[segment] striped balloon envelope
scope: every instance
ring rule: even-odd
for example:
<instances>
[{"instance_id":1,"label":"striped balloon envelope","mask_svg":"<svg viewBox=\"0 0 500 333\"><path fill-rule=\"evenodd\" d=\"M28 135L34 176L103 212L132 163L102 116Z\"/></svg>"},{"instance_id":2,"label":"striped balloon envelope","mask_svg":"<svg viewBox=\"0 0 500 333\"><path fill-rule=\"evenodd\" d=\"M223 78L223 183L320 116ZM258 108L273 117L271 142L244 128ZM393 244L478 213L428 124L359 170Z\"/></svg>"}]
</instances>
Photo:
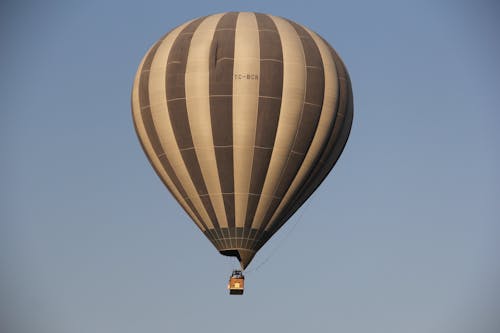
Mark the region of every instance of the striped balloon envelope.
<instances>
[{"instance_id":1,"label":"striped balloon envelope","mask_svg":"<svg viewBox=\"0 0 500 333\"><path fill-rule=\"evenodd\" d=\"M132 91L132 110L135 128L143 148L154 169L174 197L194 222L221 254L237 257L243 269L249 264L255 254L310 196L324 179L337 161L348 139L353 117L353 101L350 80L344 64L331 46L317 34L303 26L286 19L265 14L246 12L229 12L198 18L180 25L165 35L147 52L138 69Z\"/></svg>"}]
</instances>

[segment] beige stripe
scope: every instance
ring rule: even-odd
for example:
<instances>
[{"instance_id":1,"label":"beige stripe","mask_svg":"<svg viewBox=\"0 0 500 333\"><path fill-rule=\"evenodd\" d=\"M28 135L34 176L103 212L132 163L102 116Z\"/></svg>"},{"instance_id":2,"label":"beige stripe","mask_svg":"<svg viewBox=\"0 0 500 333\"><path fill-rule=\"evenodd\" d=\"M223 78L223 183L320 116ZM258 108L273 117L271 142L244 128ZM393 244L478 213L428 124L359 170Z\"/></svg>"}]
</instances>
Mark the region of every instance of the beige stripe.
<instances>
[{"instance_id":1,"label":"beige stripe","mask_svg":"<svg viewBox=\"0 0 500 333\"><path fill-rule=\"evenodd\" d=\"M196 154L207 189L220 227L227 228L228 225L220 183L214 148L210 111L209 86L209 61L211 44L216 26L223 14L208 16L199 26L194 33L192 38L187 60L185 79L185 90L188 119Z\"/></svg>"},{"instance_id":2,"label":"beige stripe","mask_svg":"<svg viewBox=\"0 0 500 333\"><path fill-rule=\"evenodd\" d=\"M293 144L298 128L305 96L306 88L306 75L307 77L305 57L301 40L293 26L283 19L276 17L271 17L276 25L279 34L282 41L284 71L283 84L283 91L280 115L274 147L262 192L262 196L257 207L255 217L252 224L252 228L259 228L271 202L271 200L280 179L281 173L285 165Z\"/></svg>"},{"instance_id":3,"label":"beige stripe","mask_svg":"<svg viewBox=\"0 0 500 333\"><path fill-rule=\"evenodd\" d=\"M255 142L258 109L259 91L259 80L243 80L233 80L233 135L234 171L235 193L235 223L236 227L244 227L249 193L250 189L251 171L253 156L253 146ZM255 14L251 13L240 13L237 20L235 38L235 47L234 74L260 74L260 59L259 36L258 28Z\"/></svg>"},{"instance_id":4,"label":"beige stripe","mask_svg":"<svg viewBox=\"0 0 500 333\"><path fill-rule=\"evenodd\" d=\"M191 218L195 223L203 232L206 230L200 222L193 213L174 185L170 178L166 173L162 166L160 161L154 152L150 142L145 135L147 135L144 126L142 122L142 115L139 113L133 115L136 123L136 128L139 136L142 138L141 141L150 161L162 180L170 190L170 191L174 197L184 209ZM134 103L134 109L138 107L138 103Z\"/></svg>"},{"instance_id":5,"label":"beige stripe","mask_svg":"<svg viewBox=\"0 0 500 333\"><path fill-rule=\"evenodd\" d=\"M187 195L191 198L193 205L208 227L212 227L211 222L199 197L197 194L196 189L190 177L181 155L175 138L169 116L166 98L166 89L165 85L166 69L168 55L173 44L182 29L190 23L189 22L177 28L169 34L168 34L159 47L152 61L149 80L149 94L151 113L160 142L164 152ZM184 198L182 198L179 192L175 191L174 195L177 200L193 219L197 225L201 228L202 226L188 206ZM171 188L175 188L170 179L163 171L162 178L172 184ZM147 154L155 158L155 163L160 163L154 153ZM159 169L162 170L161 163Z\"/></svg>"},{"instance_id":6,"label":"beige stripe","mask_svg":"<svg viewBox=\"0 0 500 333\"><path fill-rule=\"evenodd\" d=\"M329 137L332 122L337 111L336 106L338 98L338 79L335 64L328 47L315 33L303 27L308 31L315 42L320 52L322 58L325 76L325 84L323 104L320 117L315 135L311 143L310 147L298 172L281 202L271 220L277 217L283 209L286 204L301 184L305 181L307 174L311 169L315 160L321 153L321 149Z\"/></svg>"}]
</instances>

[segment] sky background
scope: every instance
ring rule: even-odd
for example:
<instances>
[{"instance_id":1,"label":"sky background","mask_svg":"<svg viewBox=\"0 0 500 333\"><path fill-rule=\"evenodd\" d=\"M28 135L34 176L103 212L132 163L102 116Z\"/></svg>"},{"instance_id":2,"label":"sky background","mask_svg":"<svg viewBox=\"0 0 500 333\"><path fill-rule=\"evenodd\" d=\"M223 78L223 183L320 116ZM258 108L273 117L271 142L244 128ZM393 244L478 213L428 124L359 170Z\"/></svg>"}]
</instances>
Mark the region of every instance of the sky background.
<instances>
[{"instance_id":1,"label":"sky background","mask_svg":"<svg viewBox=\"0 0 500 333\"><path fill-rule=\"evenodd\" d=\"M500 6L498 1L384 1L242 1L238 0L130 1L10 1L0 3L0 329L1 333L276 332L409 333L500 333L500 20ZM304 206L256 256L247 273L245 296L229 297L226 287L228 277L237 262L218 253L167 192L147 161L134 132L130 108L130 92L135 71L147 49L168 30L192 18L225 11L256 11L287 17L316 31L332 44L347 65L353 83L355 114L350 139L333 172Z\"/></svg>"}]
</instances>

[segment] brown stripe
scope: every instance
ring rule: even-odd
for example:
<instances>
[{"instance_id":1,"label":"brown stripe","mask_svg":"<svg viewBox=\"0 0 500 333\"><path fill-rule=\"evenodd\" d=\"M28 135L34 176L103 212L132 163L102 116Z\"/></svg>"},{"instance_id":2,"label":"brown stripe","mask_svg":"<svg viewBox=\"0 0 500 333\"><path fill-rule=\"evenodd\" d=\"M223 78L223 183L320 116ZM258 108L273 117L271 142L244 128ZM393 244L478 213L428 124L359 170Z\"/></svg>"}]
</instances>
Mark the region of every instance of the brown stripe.
<instances>
[{"instance_id":1,"label":"brown stripe","mask_svg":"<svg viewBox=\"0 0 500 333\"><path fill-rule=\"evenodd\" d=\"M194 21L184 28L174 42L168 57L166 76L166 95L169 114L173 129L174 135L190 177L216 230L220 230L214 209L210 200L194 147L188 118L185 94L185 74L188 54L192 37L194 33L204 18L201 18Z\"/></svg>"},{"instance_id":2,"label":"brown stripe","mask_svg":"<svg viewBox=\"0 0 500 333\"><path fill-rule=\"evenodd\" d=\"M259 96L258 111L254 152L249 199L245 224L246 230L249 230L252 224L269 165L275 140L281 105L281 99L283 84L283 55L280 37L277 29L271 18L263 14L256 14L259 31L260 55Z\"/></svg>"},{"instance_id":3,"label":"brown stripe","mask_svg":"<svg viewBox=\"0 0 500 333\"><path fill-rule=\"evenodd\" d=\"M227 221L230 230L234 230L235 224L235 207L234 184L233 159L233 126L232 122L233 86L233 74L236 22L238 15L237 13L228 13L223 16L217 25L212 42L210 54L209 83L210 105L210 111L215 154Z\"/></svg>"},{"instance_id":4,"label":"brown stripe","mask_svg":"<svg viewBox=\"0 0 500 333\"><path fill-rule=\"evenodd\" d=\"M281 215L277 217L276 222L269 230L271 234L277 231L313 193L323 181L332 169L336 163L346 145L348 137L349 136L353 118L353 102L351 82L345 67L341 60L332 47L325 41L325 43L329 48L335 63L339 82L339 98L337 104L337 110L335 119L332 124L332 128L330 136L317 162L304 183L300 190L286 206Z\"/></svg>"},{"instance_id":5,"label":"brown stripe","mask_svg":"<svg viewBox=\"0 0 500 333\"><path fill-rule=\"evenodd\" d=\"M270 220L280 203L283 197L290 186L303 162L315 134L321 112L324 94L324 86L325 82L323 64L320 52L316 44L308 32L298 24L288 20L300 37L304 53L306 65L306 93L299 124L292 148L285 166L280 176L280 180L275 191L274 198L271 203L264 218L261 229L265 229Z\"/></svg>"},{"instance_id":6,"label":"brown stripe","mask_svg":"<svg viewBox=\"0 0 500 333\"><path fill-rule=\"evenodd\" d=\"M187 197L186 193L167 158L165 157L158 134L154 125L150 107L149 94L149 78L151 65L157 50L164 38L161 38L153 47L148 54L144 62L141 72L141 76L138 89L139 97L139 104L141 108L143 122L148 138L155 153L158 157L164 170L171 179L175 187L183 198ZM203 226L208 230L207 226L195 208L191 200L186 199L186 203Z\"/></svg>"}]
</instances>

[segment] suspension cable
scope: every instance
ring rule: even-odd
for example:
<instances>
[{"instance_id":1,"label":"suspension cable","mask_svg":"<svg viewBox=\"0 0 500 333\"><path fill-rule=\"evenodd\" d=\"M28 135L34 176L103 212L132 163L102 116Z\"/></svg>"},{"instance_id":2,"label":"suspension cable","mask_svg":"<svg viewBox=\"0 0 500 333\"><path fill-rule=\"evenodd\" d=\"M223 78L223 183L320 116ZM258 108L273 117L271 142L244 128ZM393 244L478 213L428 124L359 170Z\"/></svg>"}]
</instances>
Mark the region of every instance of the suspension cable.
<instances>
[{"instance_id":1,"label":"suspension cable","mask_svg":"<svg viewBox=\"0 0 500 333\"><path fill-rule=\"evenodd\" d=\"M257 271L273 257L277 252L284 244L285 242L289 237L302 219L305 213L309 207L309 205L306 200L306 204L303 205L302 210L300 214L295 220L295 221L291 226L288 231L284 234L283 238L279 241L275 248L271 251L267 257L254 268L244 272L246 274L252 274L252 273Z\"/></svg>"}]
</instances>

